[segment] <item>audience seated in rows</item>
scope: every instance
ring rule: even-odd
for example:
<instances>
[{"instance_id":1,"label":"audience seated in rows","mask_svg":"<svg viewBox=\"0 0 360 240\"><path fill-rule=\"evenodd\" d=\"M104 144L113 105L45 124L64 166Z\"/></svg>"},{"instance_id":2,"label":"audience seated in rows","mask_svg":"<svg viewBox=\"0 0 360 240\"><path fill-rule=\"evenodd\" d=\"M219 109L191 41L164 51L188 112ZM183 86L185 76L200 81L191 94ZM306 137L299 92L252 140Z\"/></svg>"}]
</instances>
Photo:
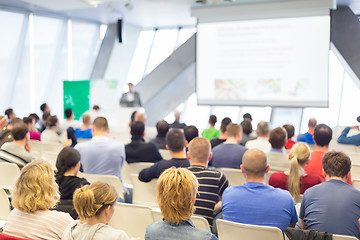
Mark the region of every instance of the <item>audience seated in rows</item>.
<instances>
[{"instance_id":1,"label":"audience seated in rows","mask_svg":"<svg viewBox=\"0 0 360 240\"><path fill-rule=\"evenodd\" d=\"M7 119L8 123L13 119L16 118L16 115L13 109L11 108L5 110L5 115Z\"/></svg>"},{"instance_id":2,"label":"audience seated in rows","mask_svg":"<svg viewBox=\"0 0 360 240\"><path fill-rule=\"evenodd\" d=\"M111 141L106 135L109 131L108 123L106 118L102 117L97 117L93 123L93 138L89 142L80 143L75 146L75 149L78 150L81 156L81 162L84 173L97 174L113 175L118 177L122 181L121 169L125 160L125 147L123 143Z\"/></svg>"},{"instance_id":3,"label":"audience seated in rows","mask_svg":"<svg viewBox=\"0 0 360 240\"><path fill-rule=\"evenodd\" d=\"M4 143L8 142L12 142L14 140L12 135L11 131L14 125L15 125L18 123L22 123L22 121L20 118L16 118L12 119L8 124L7 122L5 117L4 117L0 120L5 119L5 120L2 121L2 126L3 126L0 131L0 148Z\"/></svg>"},{"instance_id":4,"label":"audience seated in rows","mask_svg":"<svg viewBox=\"0 0 360 240\"><path fill-rule=\"evenodd\" d=\"M359 224L358 220L360 215L360 191L352 186L346 183L351 167L351 160L347 155L341 152L326 152L322 160L322 164L325 174L325 179L326 181L307 190L304 194L300 210L300 218L304 229L308 229L336 234L355 236L356 238L360 239L359 228Z\"/></svg>"},{"instance_id":5,"label":"audience seated in rows","mask_svg":"<svg viewBox=\"0 0 360 240\"><path fill-rule=\"evenodd\" d=\"M56 239L60 240L65 229L73 220L68 213L59 212L51 209L55 206L59 199L58 187L55 181L54 172L49 162L34 160L22 169L21 174L16 183L12 199L12 204L14 208L11 212L3 229L3 232L8 235L21 238L34 239Z\"/></svg>"},{"instance_id":6,"label":"audience seated in rows","mask_svg":"<svg viewBox=\"0 0 360 240\"><path fill-rule=\"evenodd\" d=\"M46 124L47 118L51 116L51 111L50 106L45 103L44 103L40 106L40 110L41 110L43 114L42 115L42 119L39 120L38 124L38 128L40 132L43 132L46 128Z\"/></svg>"},{"instance_id":7,"label":"audience seated in rows","mask_svg":"<svg viewBox=\"0 0 360 240\"><path fill-rule=\"evenodd\" d=\"M170 152L172 159L168 160L161 160L157 162L152 166L148 168L143 169L139 174L139 180L143 182L148 182L154 179L159 177L163 171L173 166L176 167L187 167L191 166L186 156L185 148L187 147L187 142L185 139L183 131L180 129L170 129L166 136L166 147Z\"/></svg>"},{"instance_id":8,"label":"audience seated in rows","mask_svg":"<svg viewBox=\"0 0 360 240\"><path fill-rule=\"evenodd\" d=\"M240 169L240 165L242 164L242 159L244 154L248 149L239 144L242 134L242 130L241 125L230 123L227 127L227 133L228 137L226 141L212 149L212 165L216 168L235 168Z\"/></svg>"},{"instance_id":9,"label":"audience seated in rows","mask_svg":"<svg viewBox=\"0 0 360 240\"><path fill-rule=\"evenodd\" d=\"M199 136L199 132L197 128L195 127L197 126L191 125L189 126L188 126L184 129L184 133L186 141L187 141L189 144L191 140Z\"/></svg>"},{"instance_id":10,"label":"audience seated in rows","mask_svg":"<svg viewBox=\"0 0 360 240\"><path fill-rule=\"evenodd\" d=\"M175 121L172 123L171 123L169 127L170 127L170 129L174 128L185 129L187 125L184 123L180 123L180 118L181 112L179 111L175 111L174 113Z\"/></svg>"},{"instance_id":11,"label":"audience seated in rows","mask_svg":"<svg viewBox=\"0 0 360 240\"><path fill-rule=\"evenodd\" d=\"M284 147L286 142L287 136L285 129L281 127L278 127L273 129L270 133L269 141L271 145L271 150L267 153L266 153L268 161L268 163L270 166L270 171L283 171L289 169L290 165L290 163L288 155L284 151Z\"/></svg>"},{"instance_id":12,"label":"audience seated in rows","mask_svg":"<svg viewBox=\"0 0 360 240\"><path fill-rule=\"evenodd\" d=\"M210 144L211 142L211 147L213 148L218 145L226 141L227 137L227 130L226 132L227 126L231 123L231 119L227 117L226 117L222 120L220 128L220 136L217 138L215 138L211 139Z\"/></svg>"},{"instance_id":13,"label":"audience seated in rows","mask_svg":"<svg viewBox=\"0 0 360 240\"><path fill-rule=\"evenodd\" d=\"M169 130L169 124L164 120L160 120L162 121L158 121L156 125L157 132L157 136L149 141L150 142L156 145L158 149L166 149L166 142L165 138L167 133Z\"/></svg>"},{"instance_id":14,"label":"audience seated in rows","mask_svg":"<svg viewBox=\"0 0 360 240\"><path fill-rule=\"evenodd\" d=\"M358 131L359 131L359 126L350 126L352 127L348 127L344 128L344 129L339 137L338 136L337 142L341 144L348 144L358 146L360 146L360 134L352 135L353 136L348 136L350 129L354 129Z\"/></svg>"},{"instance_id":15,"label":"audience seated in rows","mask_svg":"<svg viewBox=\"0 0 360 240\"><path fill-rule=\"evenodd\" d=\"M229 187L224 191L222 201L223 219L240 223L276 227L282 230L289 226L294 227L298 219L293 198L288 191L270 186L265 184L264 176L269 170L265 153L257 149L251 149L244 154L243 161L241 168L245 175L246 183L242 185Z\"/></svg>"},{"instance_id":16,"label":"audience seated in rows","mask_svg":"<svg viewBox=\"0 0 360 240\"><path fill-rule=\"evenodd\" d=\"M250 121L247 119L246 119L242 121L240 125L242 126L243 131L242 138L240 142L241 145L245 146L245 145L248 141L253 140L257 138L256 136L252 136L253 129L252 126L251 121Z\"/></svg>"},{"instance_id":17,"label":"audience seated in rows","mask_svg":"<svg viewBox=\"0 0 360 240\"><path fill-rule=\"evenodd\" d=\"M32 118L28 117L24 117L23 119L24 125L25 123L29 131L29 139L31 140L35 140L40 141L41 139L41 133L37 131L36 130L34 126L35 126L34 121Z\"/></svg>"},{"instance_id":18,"label":"audience seated in rows","mask_svg":"<svg viewBox=\"0 0 360 240\"><path fill-rule=\"evenodd\" d=\"M205 217L208 221L211 227L213 223L213 218L214 212L217 212L221 210L221 198L224 191L229 185L228 181L225 175L217 170L208 168L208 163L211 159L212 156L210 143L208 139L200 137L196 137L189 144L189 150L187 156L189 160L191 165L188 169L195 175L199 183L198 194L196 197L195 208L195 214Z\"/></svg>"},{"instance_id":19,"label":"audience seated in rows","mask_svg":"<svg viewBox=\"0 0 360 240\"><path fill-rule=\"evenodd\" d=\"M162 157L159 152L155 144L145 142L144 138L145 134L145 128L144 123L140 121L136 121L131 124L131 128L130 132L132 136L131 138L131 142L125 146L126 160L128 163L145 162L157 162L162 159Z\"/></svg>"},{"instance_id":20,"label":"audience seated in rows","mask_svg":"<svg viewBox=\"0 0 360 240\"><path fill-rule=\"evenodd\" d=\"M296 144L296 142L292 140L292 137L294 137L295 129L293 125L289 124L285 124L284 126L283 124L283 128L286 130L287 134L287 140L285 144L285 148L289 150L291 149L294 144Z\"/></svg>"},{"instance_id":21,"label":"audience seated in rows","mask_svg":"<svg viewBox=\"0 0 360 240\"><path fill-rule=\"evenodd\" d=\"M117 193L114 187L102 182L95 182L94 184L77 189L74 195L74 205L77 212L80 217L80 220L76 220L67 227L63 235L62 240L88 240L92 239L121 240L129 240L129 238L125 232L121 230L115 229L107 225L114 213L115 209L114 205L116 204L118 197Z\"/></svg>"},{"instance_id":22,"label":"audience seated in rows","mask_svg":"<svg viewBox=\"0 0 360 240\"><path fill-rule=\"evenodd\" d=\"M305 171L309 174L317 175L321 177L322 181L326 180L325 179L322 163L322 159L325 153L329 151L329 144L332 138L332 129L328 126L324 124L320 124L315 127L314 132L315 150L311 153L310 158L310 160L307 166L305 167ZM351 184L351 176L349 172L349 175L347 179L348 183Z\"/></svg>"},{"instance_id":23,"label":"audience seated in rows","mask_svg":"<svg viewBox=\"0 0 360 240\"><path fill-rule=\"evenodd\" d=\"M315 144L313 137L314 133L314 130L317 124L317 120L314 118L310 118L308 124L308 132L307 132L303 134L299 134L297 138L297 141L300 142L304 142L310 144Z\"/></svg>"},{"instance_id":24,"label":"audience seated in rows","mask_svg":"<svg viewBox=\"0 0 360 240\"><path fill-rule=\"evenodd\" d=\"M296 143L292 148L290 152L291 164L290 169L283 172L276 172L272 174L269 179L269 185L274 186L272 187L288 190L295 200L298 198L300 194L304 194L305 190L313 186L322 182L321 178L317 175L307 174L304 170L304 168L309 161L310 151L309 147L303 143Z\"/></svg>"},{"instance_id":25,"label":"audience seated in rows","mask_svg":"<svg viewBox=\"0 0 360 240\"><path fill-rule=\"evenodd\" d=\"M195 227L190 219L193 213L194 205L197 193L198 193L198 182L193 173L186 169L182 168L175 168L173 167L163 172L160 177L157 184L157 201L161 210L161 213L164 218L162 222L156 222L151 224L146 228L145 239L148 240L167 239L180 240L185 239L208 240L215 240L218 238L207 230L194 228Z\"/></svg>"},{"instance_id":26,"label":"audience seated in rows","mask_svg":"<svg viewBox=\"0 0 360 240\"><path fill-rule=\"evenodd\" d=\"M59 187L60 197L60 202L56 205L56 210L69 213L75 220L78 216L73 206L73 195L76 189L86 185L90 184L86 179L77 177L80 167L80 153L76 149L68 147L64 147L60 152L57 157L56 166L57 169L56 174L56 181Z\"/></svg>"},{"instance_id":27,"label":"audience seated in rows","mask_svg":"<svg viewBox=\"0 0 360 240\"><path fill-rule=\"evenodd\" d=\"M81 127L81 123L79 121L75 120L75 116L71 108L69 108L64 111L66 119L62 124L61 127L63 130L67 130L70 127L72 127L74 130Z\"/></svg>"},{"instance_id":28,"label":"audience seated in rows","mask_svg":"<svg viewBox=\"0 0 360 240\"><path fill-rule=\"evenodd\" d=\"M217 117L214 115L210 115L208 123L209 123L210 127L204 130L203 131L201 135L206 138L210 141L213 138L218 138L220 135L220 130L216 129L215 126L215 125L217 121Z\"/></svg>"},{"instance_id":29,"label":"audience seated in rows","mask_svg":"<svg viewBox=\"0 0 360 240\"><path fill-rule=\"evenodd\" d=\"M72 145L71 144L71 140L68 139L66 134L60 130L59 125L60 127L59 122L57 117L56 115L54 116L49 116L46 121L46 128L41 134L41 142L46 143L60 144L68 146Z\"/></svg>"},{"instance_id":30,"label":"audience seated in rows","mask_svg":"<svg viewBox=\"0 0 360 240\"><path fill-rule=\"evenodd\" d=\"M257 139L252 140L248 141L245 145L248 149L252 149L254 148L259 149L266 153L270 151L271 149L271 145L269 142L269 138L270 128L268 123L264 121L260 121L257 126L256 134L258 135Z\"/></svg>"},{"instance_id":31,"label":"audience seated in rows","mask_svg":"<svg viewBox=\"0 0 360 240\"><path fill-rule=\"evenodd\" d=\"M3 161L14 163L16 164L20 167L18 168L23 168L27 163L31 162L34 158L30 152L30 146L28 142L29 140L28 130L27 126L23 123L17 123L12 127L11 132L12 136L14 140L11 142L7 142L2 145L0 150L3 154L12 156L10 158Z\"/></svg>"},{"instance_id":32,"label":"audience seated in rows","mask_svg":"<svg viewBox=\"0 0 360 240\"><path fill-rule=\"evenodd\" d=\"M81 127L75 129L76 136L77 138L86 139L91 139L93 135L92 136L91 118L89 114L83 114L82 119L83 123Z\"/></svg>"}]
</instances>

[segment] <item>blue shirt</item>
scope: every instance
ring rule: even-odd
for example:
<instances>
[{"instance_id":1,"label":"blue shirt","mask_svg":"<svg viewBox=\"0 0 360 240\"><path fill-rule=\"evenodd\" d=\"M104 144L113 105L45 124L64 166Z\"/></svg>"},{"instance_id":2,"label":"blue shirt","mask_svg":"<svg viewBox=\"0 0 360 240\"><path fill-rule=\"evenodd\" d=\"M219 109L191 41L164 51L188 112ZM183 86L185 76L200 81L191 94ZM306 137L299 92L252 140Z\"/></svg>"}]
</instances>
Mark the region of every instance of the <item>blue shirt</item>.
<instances>
[{"instance_id":1,"label":"blue shirt","mask_svg":"<svg viewBox=\"0 0 360 240\"><path fill-rule=\"evenodd\" d=\"M350 144L358 146L360 146L360 134L355 135L348 137L347 136L350 130L350 127L346 127L342 132L337 141L338 143L345 144Z\"/></svg>"},{"instance_id":2,"label":"blue shirt","mask_svg":"<svg viewBox=\"0 0 360 240\"><path fill-rule=\"evenodd\" d=\"M253 182L248 182L242 185L229 187L223 192L222 203L223 219L226 220L240 223L264 226L271 226L276 227L282 230L282 231L291 224L297 223L298 219L293 198L288 191L272 187L263 183Z\"/></svg>"},{"instance_id":3,"label":"blue shirt","mask_svg":"<svg viewBox=\"0 0 360 240\"><path fill-rule=\"evenodd\" d=\"M304 142L310 144L315 144L313 137L313 134L312 134L308 132L307 132L303 134L299 134L297 138L297 141L300 142Z\"/></svg>"},{"instance_id":4,"label":"blue shirt","mask_svg":"<svg viewBox=\"0 0 360 240\"><path fill-rule=\"evenodd\" d=\"M212 149L212 153L213 153L211 161L211 165L215 167L216 168L233 168L240 169L240 165L242 164L242 158L244 154L248 149L243 146L239 144L228 144L224 143L219 145L218 145Z\"/></svg>"},{"instance_id":5,"label":"blue shirt","mask_svg":"<svg viewBox=\"0 0 360 240\"><path fill-rule=\"evenodd\" d=\"M125 148L123 143L110 141L107 137L99 137L94 137L91 141L77 144L75 147L80 153L81 157L81 162L83 169L85 173L96 174L101 174L118 176L122 182L121 169L123 164L125 160Z\"/></svg>"},{"instance_id":6,"label":"blue shirt","mask_svg":"<svg viewBox=\"0 0 360 240\"><path fill-rule=\"evenodd\" d=\"M306 225L306 229L308 229L335 234L348 235L360 238L358 219L360 216L360 191L348 184L340 180L333 179L329 181L319 184L305 191L300 210L300 218L303 219Z\"/></svg>"},{"instance_id":7,"label":"blue shirt","mask_svg":"<svg viewBox=\"0 0 360 240\"><path fill-rule=\"evenodd\" d=\"M182 221L178 224L172 223L165 220L162 222L155 222L146 227L145 240L166 240L170 239L175 240L188 240L192 239L197 240L216 240L218 239L215 235L208 231L203 229L196 229L191 220L190 219L186 221Z\"/></svg>"},{"instance_id":8,"label":"blue shirt","mask_svg":"<svg viewBox=\"0 0 360 240\"><path fill-rule=\"evenodd\" d=\"M91 139L93 137L92 134L92 130L91 128L84 130L80 130L82 129L78 128L76 129L75 130L75 134L77 138L87 139Z\"/></svg>"}]
</instances>

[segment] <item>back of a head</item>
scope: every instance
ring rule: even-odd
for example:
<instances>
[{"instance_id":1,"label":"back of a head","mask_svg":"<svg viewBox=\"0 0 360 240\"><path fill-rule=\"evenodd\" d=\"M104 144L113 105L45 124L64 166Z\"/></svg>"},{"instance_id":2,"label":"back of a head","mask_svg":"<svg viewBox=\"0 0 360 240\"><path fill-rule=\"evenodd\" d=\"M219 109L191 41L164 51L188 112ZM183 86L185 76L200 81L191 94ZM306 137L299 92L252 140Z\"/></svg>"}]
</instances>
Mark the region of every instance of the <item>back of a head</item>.
<instances>
[{"instance_id":1,"label":"back of a head","mask_svg":"<svg viewBox=\"0 0 360 240\"><path fill-rule=\"evenodd\" d=\"M209 123L212 125L215 125L217 121L217 117L214 115L210 115L209 119Z\"/></svg>"},{"instance_id":2,"label":"back of a head","mask_svg":"<svg viewBox=\"0 0 360 240\"><path fill-rule=\"evenodd\" d=\"M257 126L257 130L256 131L258 135L258 136L263 137L265 137L269 135L270 129L269 125L268 123L264 121L260 121Z\"/></svg>"},{"instance_id":3,"label":"back of a head","mask_svg":"<svg viewBox=\"0 0 360 240\"><path fill-rule=\"evenodd\" d=\"M137 112L136 112L135 116L134 121L141 121L145 123L146 121L146 117L145 113Z\"/></svg>"},{"instance_id":4,"label":"back of a head","mask_svg":"<svg viewBox=\"0 0 360 240\"><path fill-rule=\"evenodd\" d=\"M246 113L243 115L243 119L245 120L249 120L251 122L252 121L252 117L250 113Z\"/></svg>"},{"instance_id":5,"label":"back of a head","mask_svg":"<svg viewBox=\"0 0 360 240\"><path fill-rule=\"evenodd\" d=\"M242 129L241 125L233 123L230 123L227 127L227 131L228 137L237 137L239 133L240 131L241 133Z\"/></svg>"},{"instance_id":6,"label":"back of a head","mask_svg":"<svg viewBox=\"0 0 360 240\"><path fill-rule=\"evenodd\" d=\"M51 116L46 119L46 126L49 127L55 127L57 125L58 121L58 119L56 115L52 116Z\"/></svg>"},{"instance_id":7,"label":"back of a head","mask_svg":"<svg viewBox=\"0 0 360 240\"><path fill-rule=\"evenodd\" d=\"M59 153L57 157L56 164L57 171L56 174L56 178L58 182L63 176L65 172L71 169L77 165L80 161L81 157L79 151L74 148L68 147L64 147Z\"/></svg>"},{"instance_id":8,"label":"back of a head","mask_svg":"<svg viewBox=\"0 0 360 240\"><path fill-rule=\"evenodd\" d=\"M290 169L290 173L287 182L288 189L290 193L293 197L295 199L299 194L300 196L300 176L299 172L301 168L303 168L308 161L309 161L310 151L309 146L303 143L297 143L295 144L294 144L290 151L291 162Z\"/></svg>"},{"instance_id":9,"label":"back of a head","mask_svg":"<svg viewBox=\"0 0 360 240\"><path fill-rule=\"evenodd\" d=\"M88 218L92 217L99 216L106 207L116 204L118 197L117 193L114 187L106 183L99 182L95 182L90 185L85 186L76 190L74 194L73 199L74 207L79 216L81 221L85 221Z\"/></svg>"},{"instance_id":10,"label":"back of a head","mask_svg":"<svg viewBox=\"0 0 360 240\"><path fill-rule=\"evenodd\" d=\"M11 134L12 134L14 140L17 141L24 140L26 137L29 130L28 129L27 125L23 123L16 123L11 130Z\"/></svg>"},{"instance_id":11,"label":"back of a head","mask_svg":"<svg viewBox=\"0 0 360 240\"><path fill-rule=\"evenodd\" d=\"M225 117L221 122L221 124L220 129L222 133L225 133L228 125L231 123L231 119L227 117Z\"/></svg>"},{"instance_id":12,"label":"back of a head","mask_svg":"<svg viewBox=\"0 0 360 240\"><path fill-rule=\"evenodd\" d=\"M11 108L5 110L5 114L8 118L9 120L10 118L13 113L13 109Z\"/></svg>"},{"instance_id":13,"label":"back of a head","mask_svg":"<svg viewBox=\"0 0 360 240\"><path fill-rule=\"evenodd\" d=\"M260 150L256 149L250 149L245 152L243 156L242 163L246 171L246 175L249 177L262 177L265 175L266 169L268 165L267 160L267 158L264 152Z\"/></svg>"},{"instance_id":14,"label":"back of a head","mask_svg":"<svg viewBox=\"0 0 360 240\"><path fill-rule=\"evenodd\" d=\"M197 193L198 187L198 182L196 178L192 172L184 168L177 168L173 167L164 171L160 176L157 183L157 201L161 210L162 215L166 221L179 224L181 220L188 220L193 213L194 209L195 198Z\"/></svg>"},{"instance_id":15,"label":"back of a head","mask_svg":"<svg viewBox=\"0 0 360 240\"><path fill-rule=\"evenodd\" d=\"M168 122L164 121L166 120L160 120L162 121L158 121L156 125L158 135L162 137L165 137L167 133L169 130L169 126Z\"/></svg>"},{"instance_id":16,"label":"back of a head","mask_svg":"<svg viewBox=\"0 0 360 240\"><path fill-rule=\"evenodd\" d=\"M350 172L351 166L351 161L349 157L349 156L342 152L338 152L333 151L329 152L326 152L323 157L322 162L323 168L326 174L330 177L338 177L343 178L347 177L348 173Z\"/></svg>"},{"instance_id":17,"label":"back of a head","mask_svg":"<svg viewBox=\"0 0 360 240\"><path fill-rule=\"evenodd\" d=\"M27 124L32 124L33 123L33 119L30 117L24 117L22 120L24 124L29 125Z\"/></svg>"},{"instance_id":18,"label":"back of a head","mask_svg":"<svg viewBox=\"0 0 360 240\"><path fill-rule=\"evenodd\" d=\"M317 122L316 118L310 118L308 123L308 127L312 129L314 129L316 127L317 123Z\"/></svg>"},{"instance_id":19,"label":"back of a head","mask_svg":"<svg viewBox=\"0 0 360 240\"><path fill-rule=\"evenodd\" d=\"M145 130L145 126L143 122L139 121L136 121L132 123L130 128L131 130L131 135L134 137L143 137L143 135Z\"/></svg>"},{"instance_id":20,"label":"back of a head","mask_svg":"<svg viewBox=\"0 0 360 240\"><path fill-rule=\"evenodd\" d=\"M294 126L290 124L286 124L282 126L284 127L283 128L286 130L287 134L287 138L290 139L294 136L295 130Z\"/></svg>"},{"instance_id":21,"label":"back of a head","mask_svg":"<svg viewBox=\"0 0 360 240\"><path fill-rule=\"evenodd\" d=\"M195 137L189 144L189 150L191 158L191 162L195 162L206 163L209 159L211 149L211 145L208 139L201 137Z\"/></svg>"},{"instance_id":22,"label":"back of a head","mask_svg":"<svg viewBox=\"0 0 360 240\"><path fill-rule=\"evenodd\" d=\"M43 113L46 109L47 105L48 104L44 103L40 106L40 109Z\"/></svg>"},{"instance_id":23,"label":"back of a head","mask_svg":"<svg viewBox=\"0 0 360 240\"><path fill-rule=\"evenodd\" d=\"M73 113L72 109L70 108L69 108L65 110L65 115L67 119L70 119Z\"/></svg>"},{"instance_id":24,"label":"back of a head","mask_svg":"<svg viewBox=\"0 0 360 240\"><path fill-rule=\"evenodd\" d=\"M135 116L136 118L137 111L133 111L130 117L130 119L131 123L135 121Z\"/></svg>"},{"instance_id":25,"label":"back of a head","mask_svg":"<svg viewBox=\"0 0 360 240\"><path fill-rule=\"evenodd\" d=\"M83 114L82 119L84 125L90 125L91 123L91 116L88 114Z\"/></svg>"},{"instance_id":26,"label":"back of a head","mask_svg":"<svg viewBox=\"0 0 360 240\"><path fill-rule=\"evenodd\" d=\"M35 119L35 122L39 121L40 118L39 117L36 113L31 113L29 116L30 118Z\"/></svg>"},{"instance_id":27,"label":"back of a head","mask_svg":"<svg viewBox=\"0 0 360 240\"><path fill-rule=\"evenodd\" d=\"M242 121L240 125L242 126L243 132L243 133L247 135L251 134L253 130L251 121L250 121L246 119Z\"/></svg>"},{"instance_id":28,"label":"back of a head","mask_svg":"<svg viewBox=\"0 0 360 240\"><path fill-rule=\"evenodd\" d=\"M47 121L48 118L52 116L51 115L49 112L44 112L42 116L42 119L45 121Z\"/></svg>"},{"instance_id":29,"label":"back of a head","mask_svg":"<svg viewBox=\"0 0 360 240\"><path fill-rule=\"evenodd\" d=\"M166 144L169 148L169 150L176 153L176 152L180 152L184 150L185 146L185 137L183 131L179 129L171 129L166 135Z\"/></svg>"},{"instance_id":30,"label":"back of a head","mask_svg":"<svg viewBox=\"0 0 360 240\"><path fill-rule=\"evenodd\" d=\"M108 125L107 119L103 117L99 117L95 118L95 119L93 123L93 127L98 131L102 131L106 132L108 129L109 128Z\"/></svg>"},{"instance_id":31,"label":"back of a head","mask_svg":"<svg viewBox=\"0 0 360 240\"><path fill-rule=\"evenodd\" d=\"M332 129L328 126L325 124L320 124L316 126L314 132L314 140L316 144L322 147L327 146L328 146L332 138Z\"/></svg>"},{"instance_id":32,"label":"back of a head","mask_svg":"<svg viewBox=\"0 0 360 240\"><path fill-rule=\"evenodd\" d=\"M273 149L282 149L285 145L287 138L287 133L285 129L281 127L276 127L278 128L273 129L270 133L269 141Z\"/></svg>"},{"instance_id":33,"label":"back of a head","mask_svg":"<svg viewBox=\"0 0 360 240\"><path fill-rule=\"evenodd\" d=\"M97 105L94 105L93 108L94 111L99 111L100 109L101 108Z\"/></svg>"},{"instance_id":34,"label":"back of a head","mask_svg":"<svg viewBox=\"0 0 360 240\"><path fill-rule=\"evenodd\" d=\"M20 176L17 180L15 186L12 198L12 205L19 210L32 213L38 210L46 210L50 209L54 207L58 201L60 197L58 193L58 186L55 181L54 172L52 168L50 163L45 161L33 160L22 169Z\"/></svg>"},{"instance_id":35,"label":"back of a head","mask_svg":"<svg viewBox=\"0 0 360 240\"><path fill-rule=\"evenodd\" d=\"M184 130L185 139L190 143L191 140L199 136L199 134L198 130L195 126L191 125L189 126L187 126Z\"/></svg>"},{"instance_id":36,"label":"back of a head","mask_svg":"<svg viewBox=\"0 0 360 240\"><path fill-rule=\"evenodd\" d=\"M10 122L9 124L13 126L17 125L15 124L23 123L22 119L21 119L17 117L15 118L13 118Z\"/></svg>"}]
</instances>

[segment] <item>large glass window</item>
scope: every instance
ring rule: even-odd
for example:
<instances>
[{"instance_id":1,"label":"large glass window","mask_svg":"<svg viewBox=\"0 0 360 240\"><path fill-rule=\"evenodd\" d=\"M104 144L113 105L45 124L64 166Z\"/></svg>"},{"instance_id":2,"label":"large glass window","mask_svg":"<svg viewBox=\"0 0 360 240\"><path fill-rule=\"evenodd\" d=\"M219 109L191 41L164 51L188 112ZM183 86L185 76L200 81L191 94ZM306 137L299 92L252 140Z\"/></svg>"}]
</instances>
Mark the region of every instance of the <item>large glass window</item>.
<instances>
[{"instance_id":1,"label":"large glass window","mask_svg":"<svg viewBox=\"0 0 360 240\"><path fill-rule=\"evenodd\" d=\"M176 48L177 48L181 45L185 43L195 32L196 34L196 28L181 28L179 32L178 39L177 38Z\"/></svg>"}]
</instances>

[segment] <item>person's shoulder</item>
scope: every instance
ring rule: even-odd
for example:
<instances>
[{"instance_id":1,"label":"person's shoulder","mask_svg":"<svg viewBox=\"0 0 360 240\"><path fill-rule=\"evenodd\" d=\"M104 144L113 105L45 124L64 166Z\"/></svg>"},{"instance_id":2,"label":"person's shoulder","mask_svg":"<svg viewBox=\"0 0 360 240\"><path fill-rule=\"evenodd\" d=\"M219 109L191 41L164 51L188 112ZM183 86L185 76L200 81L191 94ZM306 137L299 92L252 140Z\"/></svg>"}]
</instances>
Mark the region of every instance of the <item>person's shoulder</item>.
<instances>
[{"instance_id":1,"label":"person's shoulder","mask_svg":"<svg viewBox=\"0 0 360 240\"><path fill-rule=\"evenodd\" d=\"M45 211L47 216L52 217L54 217L52 218L58 221L61 220L65 222L70 223L74 221L72 217L67 213L55 210L48 210L50 211Z\"/></svg>"},{"instance_id":2,"label":"person's shoulder","mask_svg":"<svg viewBox=\"0 0 360 240\"><path fill-rule=\"evenodd\" d=\"M15 144L12 142L5 142L1 147L1 149L6 150L13 147Z\"/></svg>"},{"instance_id":3,"label":"person's shoulder","mask_svg":"<svg viewBox=\"0 0 360 240\"><path fill-rule=\"evenodd\" d=\"M115 229L111 227L109 225L105 225L98 229L96 235L101 235L101 239L108 239L125 240L129 239L128 235L125 232L125 231L119 229Z\"/></svg>"}]
</instances>

